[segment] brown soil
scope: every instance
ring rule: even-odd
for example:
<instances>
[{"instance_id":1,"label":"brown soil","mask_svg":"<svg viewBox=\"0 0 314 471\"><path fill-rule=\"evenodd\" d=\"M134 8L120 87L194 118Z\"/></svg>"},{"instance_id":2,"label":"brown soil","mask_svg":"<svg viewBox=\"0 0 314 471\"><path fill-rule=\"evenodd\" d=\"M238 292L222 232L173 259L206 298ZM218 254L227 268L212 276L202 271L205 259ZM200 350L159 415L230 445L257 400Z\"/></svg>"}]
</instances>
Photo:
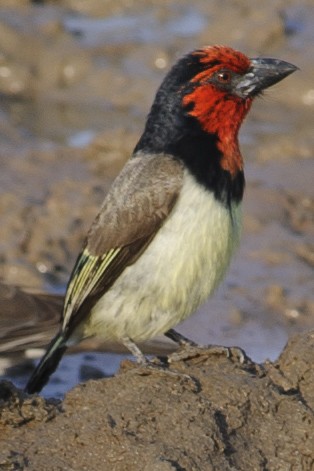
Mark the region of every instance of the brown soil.
<instances>
[{"instance_id":1,"label":"brown soil","mask_svg":"<svg viewBox=\"0 0 314 471\"><path fill-rule=\"evenodd\" d=\"M314 326L313 275L313 83L312 41L314 12L312 0L229 2L198 0L191 5L190 0L144 1L89 1L31 2L24 0L7 0L0 3L0 89L2 104L0 118L1 164L0 187L0 278L6 284L44 291L63 291L87 230L112 180L130 154L140 134L155 91L168 69L178 56L203 44L228 44L252 56L261 54L286 59L302 69L266 93L265 98L256 102L241 132L242 149L245 160L247 185L244 203L244 227L242 243L224 285L193 319L181 326L182 332L200 343L240 344L255 360L262 361L269 355L273 360L282 349L289 335ZM15 324L24 323L24 304L16 311ZM72 147L87 133L92 137L79 147ZM6 336L0 327L0 338Z\"/></svg>"},{"instance_id":2,"label":"brown soil","mask_svg":"<svg viewBox=\"0 0 314 471\"><path fill-rule=\"evenodd\" d=\"M298 470L309 471L314 469L314 398L312 393L314 386L314 332L292 339L276 364L257 365L249 361L241 365L236 357L229 359L200 350L190 353L185 360L173 361L171 368L178 373L170 376L169 371L151 370L136 367L133 363L125 361L116 377L106 380L90 381L74 388L61 403L36 396L27 397L7 382L0 383L0 468L7 470L74 470L151 471L182 470L191 471Z\"/></svg>"}]
</instances>

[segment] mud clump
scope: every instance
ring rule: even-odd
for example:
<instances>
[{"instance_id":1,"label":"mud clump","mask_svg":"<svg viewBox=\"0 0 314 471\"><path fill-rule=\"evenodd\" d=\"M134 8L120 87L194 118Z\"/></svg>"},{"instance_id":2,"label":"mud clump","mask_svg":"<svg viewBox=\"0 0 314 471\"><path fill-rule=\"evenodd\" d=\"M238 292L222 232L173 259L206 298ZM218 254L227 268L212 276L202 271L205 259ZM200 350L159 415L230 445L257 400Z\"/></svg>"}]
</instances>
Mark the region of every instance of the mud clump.
<instances>
[{"instance_id":1,"label":"mud clump","mask_svg":"<svg viewBox=\"0 0 314 471\"><path fill-rule=\"evenodd\" d=\"M67 394L62 403L37 396L27 396L7 382L2 382L0 388L0 469L54 470L59 469L92 470L107 469L120 471L157 470L277 470L281 469L312 470L314 465L314 427L313 400L314 374L312 366L314 358L314 332L293 337L277 362L260 365L248 361L243 364L228 358L211 354L209 350L196 350L184 360L174 362L170 368L179 374L171 375L164 371L139 368L129 361L123 362L119 374L114 378L88 382L77 386Z\"/></svg>"},{"instance_id":2,"label":"mud clump","mask_svg":"<svg viewBox=\"0 0 314 471\"><path fill-rule=\"evenodd\" d=\"M44 1L2 0L0 11L0 88L1 98L0 131L1 153L0 218L0 279L4 284L47 293L63 293L87 232L113 180L131 154L140 136L156 90L170 68L180 56L203 45L224 44L240 50L250 57L261 55L283 59L298 66L301 70L268 94L266 99L257 101L241 133L241 146L244 158L247 184L244 202L244 227L242 241L222 289L198 313L199 317L185 323L182 333L203 344L211 343L240 345L258 362L269 356L276 358L290 335L314 328L313 275L313 125L313 73L312 46L313 2L303 0L284 2L280 0L228 2L228 8L222 8L221 1L198 0L191 5L190 0L136 0ZM16 336L28 329L27 347L35 347L36 336L31 334L38 329L37 314L41 317L42 308L26 323L24 304L15 304L14 326L0 326L0 353L8 352L7 344L17 345ZM40 347L51 339L53 332L40 336Z\"/></svg>"}]
</instances>

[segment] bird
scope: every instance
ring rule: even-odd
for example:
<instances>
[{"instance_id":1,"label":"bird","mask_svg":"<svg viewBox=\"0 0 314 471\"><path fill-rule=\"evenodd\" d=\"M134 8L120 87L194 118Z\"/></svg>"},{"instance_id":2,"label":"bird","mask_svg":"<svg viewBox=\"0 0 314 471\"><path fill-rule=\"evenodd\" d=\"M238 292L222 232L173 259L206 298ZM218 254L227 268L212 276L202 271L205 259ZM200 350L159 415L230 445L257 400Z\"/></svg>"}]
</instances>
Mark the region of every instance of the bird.
<instances>
[{"instance_id":1,"label":"bird","mask_svg":"<svg viewBox=\"0 0 314 471\"><path fill-rule=\"evenodd\" d=\"M172 67L160 85L147 118L144 130L131 156L113 183L88 233L69 280L65 297L61 327L28 381L25 390L28 394L39 393L56 369L66 349L88 337L95 336L120 342L142 363L148 362L137 344L162 333L182 345L189 340L174 330L175 326L193 313L213 292L224 277L240 238L241 230L241 204L245 187L244 166L238 139L239 129L255 98L268 88L297 70L296 66L278 59L261 57L251 58L228 46L214 45L199 48L181 57Z\"/></svg>"}]
</instances>

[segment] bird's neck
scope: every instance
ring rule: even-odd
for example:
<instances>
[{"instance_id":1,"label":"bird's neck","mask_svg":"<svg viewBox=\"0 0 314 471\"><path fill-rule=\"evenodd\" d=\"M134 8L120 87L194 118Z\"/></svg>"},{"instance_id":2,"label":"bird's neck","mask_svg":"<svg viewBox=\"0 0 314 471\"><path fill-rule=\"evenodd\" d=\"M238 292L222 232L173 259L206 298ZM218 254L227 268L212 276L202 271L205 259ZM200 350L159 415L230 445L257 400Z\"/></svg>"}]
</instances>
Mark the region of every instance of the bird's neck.
<instances>
[{"instance_id":1,"label":"bird's neck","mask_svg":"<svg viewBox=\"0 0 314 471\"><path fill-rule=\"evenodd\" d=\"M240 125L248 109L234 106L228 110L229 114L224 111L223 107L217 106L217 102L212 104L199 99L195 102L190 93L191 107L188 100L182 104L181 98L177 95L178 101L164 103L158 99L158 95L149 115L144 132L135 149L134 153L140 152L144 154L168 154L184 162L185 166L200 184L208 190L213 192L217 200L228 206L234 201L238 204L242 199L245 186L243 168L243 162L238 143L238 133Z\"/></svg>"},{"instance_id":2,"label":"bird's neck","mask_svg":"<svg viewBox=\"0 0 314 471\"><path fill-rule=\"evenodd\" d=\"M187 108L191 108L187 113L196 119L199 123L202 130L206 133L217 136L217 148L221 153L220 166L234 178L238 173L243 171L243 161L239 146L238 135L239 129L252 104L252 99L244 100L236 99L234 96L230 97L217 91L213 95L211 87L205 85L196 88L193 92L186 95L183 100L183 105Z\"/></svg>"}]
</instances>

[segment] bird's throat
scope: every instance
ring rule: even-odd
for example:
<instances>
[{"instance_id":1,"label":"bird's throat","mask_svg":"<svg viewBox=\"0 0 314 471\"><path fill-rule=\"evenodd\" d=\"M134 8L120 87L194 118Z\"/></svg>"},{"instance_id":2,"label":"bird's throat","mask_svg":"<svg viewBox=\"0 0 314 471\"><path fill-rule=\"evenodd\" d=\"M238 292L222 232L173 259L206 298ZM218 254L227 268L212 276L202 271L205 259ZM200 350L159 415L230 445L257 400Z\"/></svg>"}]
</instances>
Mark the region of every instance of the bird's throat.
<instances>
[{"instance_id":1,"label":"bird's throat","mask_svg":"<svg viewBox=\"0 0 314 471\"><path fill-rule=\"evenodd\" d=\"M240 150L238 142L238 137L236 136L231 137L229 133L225 136L218 132L218 137L217 148L221 151L222 155L220 163L222 168L230 173L232 177L235 177L239 171L243 171L243 159Z\"/></svg>"},{"instance_id":2,"label":"bird's throat","mask_svg":"<svg viewBox=\"0 0 314 471\"><path fill-rule=\"evenodd\" d=\"M220 164L223 169L229 172L232 177L235 177L238 172L243 172L243 161L239 146L238 137L239 129L244 119L250 108L252 100L240 100L233 96L229 96L224 93L217 92L213 93L212 87L205 85L197 87L192 93L186 95L183 100L183 105L189 109L188 114L196 118L202 130L209 134L217 135L217 147L221 154Z\"/></svg>"}]
</instances>

